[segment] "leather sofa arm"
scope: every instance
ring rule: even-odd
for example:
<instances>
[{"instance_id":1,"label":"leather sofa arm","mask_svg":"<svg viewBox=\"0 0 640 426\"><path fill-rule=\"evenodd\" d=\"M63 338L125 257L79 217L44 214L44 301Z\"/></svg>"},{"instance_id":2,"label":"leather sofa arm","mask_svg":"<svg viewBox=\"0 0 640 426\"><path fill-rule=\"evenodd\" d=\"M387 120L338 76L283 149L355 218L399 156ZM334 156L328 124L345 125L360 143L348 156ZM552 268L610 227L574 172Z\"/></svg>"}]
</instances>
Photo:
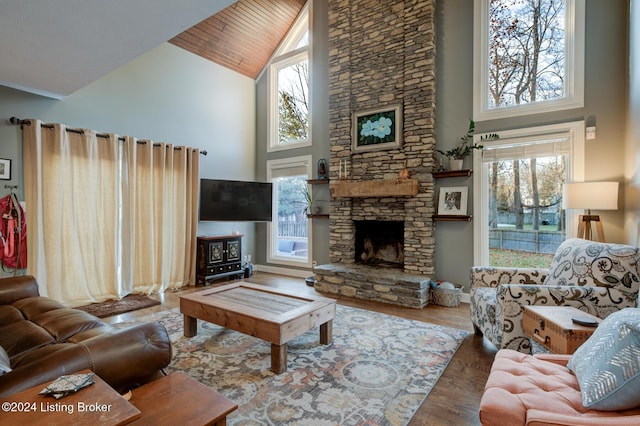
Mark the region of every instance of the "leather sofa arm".
<instances>
[{"instance_id":1,"label":"leather sofa arm","mask_svg":"<svg viewBox=\"0 0 640 426\"><path fill-rule=\"evenodd\" d=\"M484 287L490 287L494 288L501 284L519 284L542 285L549 271L548 269L542 268L523 268L501 267L495 267L473 266L470 270L470 276L471 288Z\"/></svg>"},{"instance_id":2,"label":"leather sofa arm","mask_svg":"<svg viewBox=\"0 0 640 426\"><path fill-rule=\"evenodd\" d=\"M62 347L40 358L34 355L34 359L16 368L0 377L0 397L11 395L25 389L54 380L62 375L75 373L88 368L93 371L118 392L123 392L149 381L156 376L158 372L169 364L172 353L168 333L162 324L155 322L138 324L128 328L113 331L92 337L79 343L56 344ZM44 351L50 351L52 346L40 348Z\"/></svg>"},{"instance_id":3,"label":"leather sofa arm","mask_svg":"<svg viewBox=\"0 0 640 426\"><path fill-rule=\"evenodd\" d=\"M86 349L91 362L93 371L115 389L119 391L125 391L147 382L160 370L164 368L170 363L172 355L171 344L168 333L164 326L158 322L150 322L137 325L109 333L98 335L77 344Z\"/></svg>"},{"instance_id":4,"label":"leather sofa arm","mask_svg":"<svg viewBox=\"0 0 640 426\"><path fill-rule=\"evenodd\" d=\"M0 279L0 305L6 305L27 297L39 296L38 284L35 278L29 274L24 276L20 276L4 278Z\"/></svg>"}]
</instances>

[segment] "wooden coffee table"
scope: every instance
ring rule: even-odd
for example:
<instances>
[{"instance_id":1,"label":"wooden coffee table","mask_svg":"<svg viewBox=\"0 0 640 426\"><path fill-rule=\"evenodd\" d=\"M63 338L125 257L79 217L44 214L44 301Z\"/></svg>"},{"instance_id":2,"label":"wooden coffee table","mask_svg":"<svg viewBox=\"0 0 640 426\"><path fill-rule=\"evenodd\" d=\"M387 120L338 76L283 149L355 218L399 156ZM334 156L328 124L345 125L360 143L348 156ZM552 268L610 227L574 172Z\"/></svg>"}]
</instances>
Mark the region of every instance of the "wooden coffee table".
<instances>
[{"instance_id":1,"label":"wooden coffee table","mask_svg":"<svg viewBox=\"0 0 640 426\"><path fill-rule=\"evenodd\" d=\"M332 321L335 316L335 300L323 297L299 293L243 282L237 282L232 284L193 293L180 297L180 311L184 316L184 335L191 338L197 334L197 318L215 324L267 341L271 343L271 368L277 375L287 370L287 342L318 326L320 331L320 344L330 344L332 340Z\"/></svg>"}]
</instances>

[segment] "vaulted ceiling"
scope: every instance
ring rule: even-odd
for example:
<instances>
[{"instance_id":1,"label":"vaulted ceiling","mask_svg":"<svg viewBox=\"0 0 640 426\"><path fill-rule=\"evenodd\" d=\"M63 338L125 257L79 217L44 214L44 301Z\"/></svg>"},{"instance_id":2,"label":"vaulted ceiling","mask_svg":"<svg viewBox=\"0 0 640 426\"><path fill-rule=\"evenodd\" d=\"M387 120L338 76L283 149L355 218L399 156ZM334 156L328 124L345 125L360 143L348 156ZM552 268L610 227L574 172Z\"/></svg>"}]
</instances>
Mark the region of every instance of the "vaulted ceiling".
<instances>
[{"instance_id":1,"label":"vaulted ceiling","mask_svg":"<svg viewBox=\"0 0 640 426\"><path fill-rule=\"evenodd\" d=\"M256 78L304 5L305 0L191 0L187 2L171 0L106 0L0 0L0 85L14 88L55 98L63 98L163 43L168 41L189 51L249 77Z\"/></svg>"},{"instance_id":2,"label":"vaulted ceiling","mask_svg":"<svg viewBox=\"0 0 640 426\"><path fill-rule=\"evenodd\" d=\"M251 78L256 78L293 23L307 0L240 0L173 38L170 42L191 52Z\"/></svg>"}]
</instances>

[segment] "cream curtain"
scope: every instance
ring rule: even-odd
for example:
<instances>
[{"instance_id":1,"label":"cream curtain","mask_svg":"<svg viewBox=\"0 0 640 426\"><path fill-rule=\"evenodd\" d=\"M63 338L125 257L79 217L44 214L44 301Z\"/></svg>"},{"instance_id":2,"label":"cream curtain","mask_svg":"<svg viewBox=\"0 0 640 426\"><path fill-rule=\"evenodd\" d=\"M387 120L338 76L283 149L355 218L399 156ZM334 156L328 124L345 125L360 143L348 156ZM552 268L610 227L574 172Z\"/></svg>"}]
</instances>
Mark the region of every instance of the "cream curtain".
<instances>
[{"instance_id":1,"label":"cream curtain","mask_svg":"<svg viewBox=\"0 0 640 426\"><path fill-rule=\"evenodd\" d=\"M123 209L129 222L125 227L123 242L123 266L124 284L134 292L162 292L168 288L178 288L195 282L195 268L199 171L199 153L197 149L141 141L127 136L124 149L125 183Z\"/></svg>"},{"instance_id":2,"label":"cream curtain","mask_svg":"<svg viewBox=\"0 0 640 426\"><path fill-rule=\"evenodd\" d=\"M118 214L118 143L112 139L100 141L92 130L83 130L81 134L67 131L66 126L54 123L53 128L44 128L38 120L31 120L32 124L24 127L24 173L27 222L30 226L27 238L28 254L28 273L36 276L41 286L41 293L73 306L119 296L116 287L117 278Z\"/></svg>"},{"instance_id":3,"label":"cream curtain","mask_svg":"<svg viewBox=\"0 0 640 426\"><path fill-rule=\"evenodd\" d=\"M70 131L63 124L45 125L37 120L30 120L32 124L24 127L24 160L26 212L30 227L28 237L28 272L38 278L42 293L71 306L121 297L134 292L161 292L170 287L180 287L195 282L195 241L197 229L197 196L199 176L199 150L141 141L127 136L122 144L114 134L97 136L93 130Z\"/></svg>"}]
</instances>

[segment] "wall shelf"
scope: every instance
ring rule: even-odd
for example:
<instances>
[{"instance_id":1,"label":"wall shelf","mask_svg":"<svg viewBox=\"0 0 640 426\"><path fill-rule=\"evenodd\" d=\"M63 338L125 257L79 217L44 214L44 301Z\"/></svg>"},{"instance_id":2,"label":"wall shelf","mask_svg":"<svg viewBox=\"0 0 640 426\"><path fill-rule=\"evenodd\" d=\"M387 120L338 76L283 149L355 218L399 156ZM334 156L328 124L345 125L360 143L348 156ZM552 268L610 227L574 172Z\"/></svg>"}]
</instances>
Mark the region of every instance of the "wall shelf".
<instances>
[{"instance_id":1,"label":"wall shelf","mask_svg":"<svg viewBox=\"0 0 640 426\"><path fill-rule=\"evenodd\" d=\"M309 179L308 178L307 183L312 185L317 184L329 184L329 179L327 178L323 179Z\"/></svg>"},{"instance_id":2,"label":"wall shelf","mask_svg":"<svg viewBox=\"0 0 640 426\"><path fill-rule=\"evenodd\" d=\"M332 197L377 197L400 196L414 196L418 194L418 179L393 179L391 180L378 180L356 181L341 180L331 183L330 189Z\"/></svg>"},{"instance_id":3,"label":"wall shelf","mask_svg":"<svg viewBox=\"0 0 640 426\"><path fill-rule=\"evenodd\" d=\"M321 214L307 214L307 217L310 218L329 218L329 214L323 214L319 213Z\"/></svg>"},{"instance_id":4,"label":"wall shelf","mask_svg":"<svg viewBox=\"0 0 640 426\"><path fill-rule=\"evenodd\" d=\"M465 221L467 222L472 220L472 216L468 215L433 215L432 218L435 221Z\"/></svg>"},{"instance_id":5,"label":"wall shelf","mask_svg":"<svg viewBox=\"0 0 640 426\"><path fill-rule=\"evenodd\" d=\"M471 176L472 172L474 171L470 169L467 169L463 170L458 170L438 172L433 172L432 175L435 179L455 177L466 177Z\"/></svg>"}]
</instances>

